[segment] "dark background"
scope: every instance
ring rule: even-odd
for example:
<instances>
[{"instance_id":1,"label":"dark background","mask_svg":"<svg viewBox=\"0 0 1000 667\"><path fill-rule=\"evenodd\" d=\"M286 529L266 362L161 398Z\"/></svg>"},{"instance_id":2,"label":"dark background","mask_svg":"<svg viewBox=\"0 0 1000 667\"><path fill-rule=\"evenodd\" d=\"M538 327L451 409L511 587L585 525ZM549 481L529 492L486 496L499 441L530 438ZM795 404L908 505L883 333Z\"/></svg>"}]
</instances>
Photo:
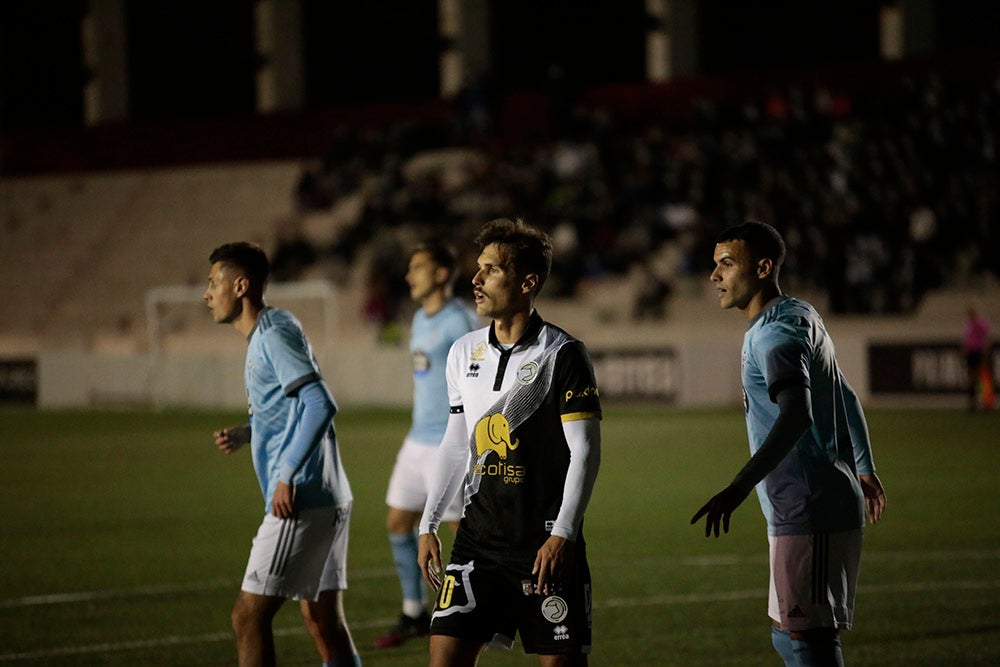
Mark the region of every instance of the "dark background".
<instances>
[{"instance_id":1,"label":"dark background","mask_svg":"<svg viewBox=\"0 0 1000 667\"><path fill-rule=\"evenodd\" d=\"M256 66L253 26L254 3L250 0L127 0L126 21L130 115L133 122L254 114ZM445 45L438 36L436 0L382 0L375 2L339 2L304 0L302 10L306 111L335 106L436 98L439 90L438 58ZM505 0L493 3L490 20L495 83L500 91L543 90L552 66L558 66L571 86L642 82L645 75L645 34L650 22L641 0L550 0ZM701 0L697 13L697 68L702 75L727 75L780 69L879 62L878 19L881 3L874 1L816 2ZM0 0L0 124L6 130L80 127L83 123L82 87L88 76L81 57L80 21L88 6L85 0ZM996 50L1000 32L1000 3L935 0L935 56Z\"/></svg>"}]
</instances>

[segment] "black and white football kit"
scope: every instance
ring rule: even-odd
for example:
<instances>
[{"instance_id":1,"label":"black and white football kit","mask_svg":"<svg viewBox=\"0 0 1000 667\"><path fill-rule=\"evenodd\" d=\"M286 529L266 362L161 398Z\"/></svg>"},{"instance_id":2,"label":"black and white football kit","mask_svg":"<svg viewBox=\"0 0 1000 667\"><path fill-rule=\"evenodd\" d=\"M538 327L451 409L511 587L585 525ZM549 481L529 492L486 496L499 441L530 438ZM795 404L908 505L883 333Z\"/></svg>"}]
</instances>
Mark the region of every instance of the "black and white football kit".
<instances>
[{"instance_id":1,"label":"black and white football kit","mask_svg":"<svg viewBox=\"0 0 1000 667\"><path fill-rule=\"evenodd\" d=\"M492 325L458 338L448 355L447 372L451 416L441 448L441 464L421 525L421 533L436 532L445 508L443 500L464 484L463 515L433 617L431 633L509 645L518 631L526 651L547 654L590 652L590 578L581 523L599 467L601 406L591 362L584 344L533 312L522 338L506 348L497 339ZM574 556L554 594L537 594L532 570L538 550L551 534L566 538Z\"/></svg>"}]
</instances>

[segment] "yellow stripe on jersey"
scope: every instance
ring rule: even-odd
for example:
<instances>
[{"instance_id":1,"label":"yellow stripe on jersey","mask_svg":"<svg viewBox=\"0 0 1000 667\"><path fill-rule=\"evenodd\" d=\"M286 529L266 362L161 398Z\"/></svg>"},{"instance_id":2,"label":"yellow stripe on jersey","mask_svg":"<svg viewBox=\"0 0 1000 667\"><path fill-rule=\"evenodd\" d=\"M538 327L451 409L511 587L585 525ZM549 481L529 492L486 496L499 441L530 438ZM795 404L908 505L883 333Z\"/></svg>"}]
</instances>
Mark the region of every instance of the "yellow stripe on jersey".
<instances>
[{"instance_id":1,"label":"yellow stripe on jersey","mask_svg":"<svg viewBox=\"0 0 1000 667\"><path fill-rule=\"evenodd\" d=\"M600 412L577 412L575 413L569 413L561 415L562 422L567 422L594 418L601 419L603 414Z\"/></svg>"}]
</instances>

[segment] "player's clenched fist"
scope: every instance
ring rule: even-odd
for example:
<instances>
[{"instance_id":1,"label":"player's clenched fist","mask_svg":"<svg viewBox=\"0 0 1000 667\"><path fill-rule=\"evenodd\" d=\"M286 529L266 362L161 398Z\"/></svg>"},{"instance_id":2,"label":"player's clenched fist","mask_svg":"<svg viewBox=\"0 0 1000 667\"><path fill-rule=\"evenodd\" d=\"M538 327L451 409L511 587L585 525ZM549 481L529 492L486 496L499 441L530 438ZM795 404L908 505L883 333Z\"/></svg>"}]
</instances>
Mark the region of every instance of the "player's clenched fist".
<instances>
[{"instance_id":1,"label":"player's clenched fist","mask_svg":"<svg viewBox=\"0 0 1000 667\"><path fill-rule=\"evenodd\" d=\"M236 426L218 430L214 432L215 444L220 451L229 454L235 451L250 441L250 428L246 426Z\"/></svg>"}]
</instances>

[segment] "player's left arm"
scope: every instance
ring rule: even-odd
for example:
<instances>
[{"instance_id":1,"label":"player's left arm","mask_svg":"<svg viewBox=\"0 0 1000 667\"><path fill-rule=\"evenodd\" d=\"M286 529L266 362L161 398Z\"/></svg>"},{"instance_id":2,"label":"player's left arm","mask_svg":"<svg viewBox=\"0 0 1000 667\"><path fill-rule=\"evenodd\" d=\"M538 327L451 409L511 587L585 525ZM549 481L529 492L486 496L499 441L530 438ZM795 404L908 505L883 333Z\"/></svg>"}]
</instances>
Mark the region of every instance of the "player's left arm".
<instances>
[{"instance_id":1,"label":"player's left arm","mask_svg":"<svg viewBox=\"0 0 1000 667\"><path fill-rule=\"evenodd\" d=\"M577 536L595 484L600 464L600 420L594 417L586 419L563 422L563 429L570 452L570 460L563 491L563 499L550 536L537 552L533 572L537 577L538 592L546 594L554 590L552 580L558 581L562 572L570 564L573 551L571 547L567 549L567 542L574 542Z\"/></svg>"},{"instance_id":2,"label":"player's left arm","mask_svg":"<svg viewBox=\"0 0 1000 667\"><path fill-rule=\"evenodd\" d=\"M876 473L872 453L869 431L861 403L853 389L841 373L839 380L842 387L849 431L860 483L865 500L869 520L873 525L881 518L886 506L886 495L881 482Z\"/></svg>"},{"instance_id":3,"label":"player's left arm","mask_svg":"<svg viewBox=\"0 0 1000 667\"><path fill-rule=\"evenodd\" d=\"M336 406L330 393L320 375L303 332L297 326L279 325L264 332L265 350L286 396L299 401L299 412L294 434L288 446L282 452L278 462L279 477L272 500L272 514L280 518L290 517L294 511L294 477L311 454L319 445L330 426L336 411Z\"/></svg>"},{"instance_id":4,"label":"player's left arm","mask_svg":"<svg viewBox=\"0 0 1000 667\"><path fill-rule=\"evenodd\" d=\"M292 515L294 508L294 491L293 478L310 454L316 449L329 428L335 412L335 408L329 393L321 381L313 381L299 388L298 394L301 410L294 436L289 446L283 453L280 465L279 479L272 501L272 513L279 518L286 518Z\"/></svg>"},{"instance_id":5,"label":"player's left arm","mask_svg":"<svg viewBox=\"0 0 1000 667\"><path fill-rule=\"evenodd\" d=\"M567 543L576 540L597 478L601 455L600 407L598 390L589 358L581 342L560 353L557 388L561 393L562 426L570 457L563 489L562 501L549 538L537 552L532 574L536 574L539 593L549 593L570 561L572 548L567 549Z\"/></svg>"}]
</instances>

